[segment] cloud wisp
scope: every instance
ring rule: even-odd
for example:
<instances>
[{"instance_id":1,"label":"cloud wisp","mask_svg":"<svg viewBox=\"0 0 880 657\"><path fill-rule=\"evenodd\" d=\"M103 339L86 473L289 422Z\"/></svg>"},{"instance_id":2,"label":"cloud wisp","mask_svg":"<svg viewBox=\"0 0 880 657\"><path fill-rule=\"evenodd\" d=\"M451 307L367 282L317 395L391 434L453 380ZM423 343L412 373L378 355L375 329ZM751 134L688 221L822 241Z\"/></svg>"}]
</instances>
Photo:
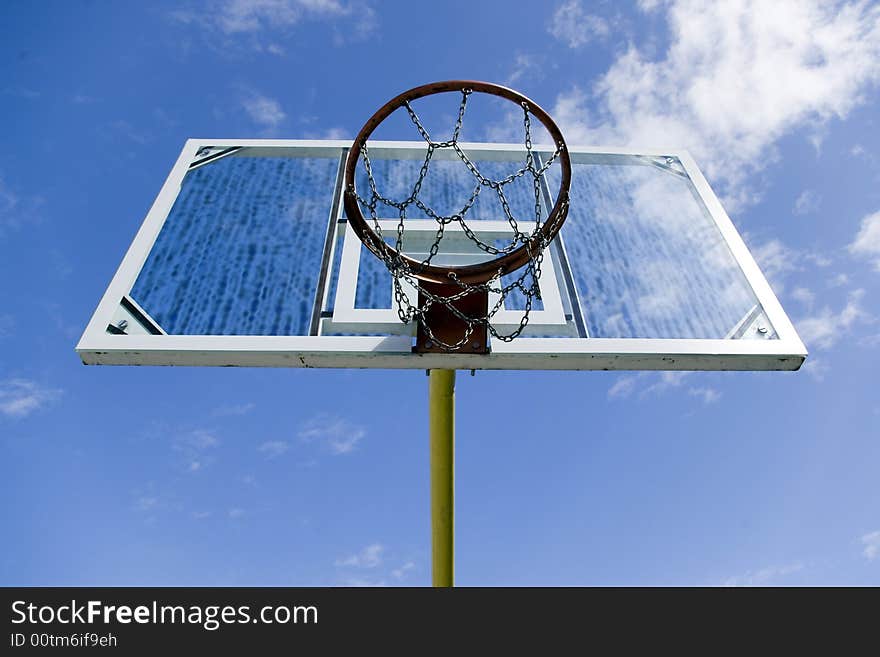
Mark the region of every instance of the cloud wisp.
<instances>
[{"instance_id":1,"label":"cloud wisp","mask_svg":"<svg viewBox=\"0 0 880 657\"><path fill-rule=\"evenodd\" d=\"M868 321L871 317L863 308L862 301L864 290L858 289L851 292L844 307L838 312L833 311L830 307L825 306L817 314L805 317L796 322L796 329L808 348L812 345L820 348L827 349L832 347L842 338L848 335L853 327L859 322Z\"/></svg>"},{"instance_id":2,"label":"cloud wisp","mask_svg":"<svg viewBox=\"0 0 880 657\"><path fill-rule=\"evenodd\" d=\"M336 416L324 414L319 414L303 424L297 436L306 443L318 443L335 455L342 455L351 453L366 434L365 429Z\"/></svg>"},{"instance_id":3,"label":"cloud wisp","mask_svg":"<svg viewBox=\"0 0 880 657\"><path fill-rule=\"evenodd\" d=\"M393 569L391 572L392 576L397 580L403 580L407 576L409 572L415 569L416 565L413 561L407 561L398 568Z\"/></svg>"},{"instance_id":4,"label":"cloud wisp","mask_svg":"<svg viewBox=\"0 0 880 657\"><path fill-rule=\"evenodd\" d=\"M813 190L804 190L796 199L793 210L793 215L800 216L817 213L821 205L821 196Z\"/></svg>"},{"instance_id":5,"label":"cloud wisp","mask_svg":"<svg viewBox=\"0 0 880 657\"><path fill-rule=\"evenodd\" d=\"M333 29L332 41L336 46L351 41L361 40L374 33L379 26L375 10L363 0L344 2L340 0L222 0L214 3L199 2L170 12L169 17L174 23L196 26L222 38L224 42L234 46L244 43L254 50L280 56L285 55L285 49L271 38L281 40L300 24L307 22L322 22L331 25Z\"/></svg>"},{"instance_id":6,"label":"cloud wisp","mask_svg":"<svg viewBox=\"0 0 880 657\"><path fill-rule=\"evenodd\" d=\"M722 392L708 385L698 386L685 386L685 381L694 373L683 371L651 372L647 371L621 377L609 389L607 395L610 400L626 399L635 395L639 399L644 399L654 396L658 396L677 389L685 390L689 396L699 400L705 405L714 404L722 398Z\"/></svg>"},{"instance_id":7,"label":"cloud wisp","mask_svg":"<svg viewBox=\"0 0 880 657\"><path fill-rule=\"evenodd\" d=\"M806 566L801 562L796 562L780 566L771 566L755 571L749 572L744 575L731 577L723 582L723 586L734 587L749 587L772 586L788 576L802 571Z\"/></svg>"},{"instance_id":8,"label":"cloud wisp","mask_svg":"<svg viewBox=\"0 0 880 657\"><path fill-rule=\"evenodd\" d=\"M269 97L255 92L249 92L242 98L241 103L242 108L251 120L258 126L263 129L266 134L274 134L287 117L278 100Z\"/></svg>"},{"instance_id":9,"label":"cloud wisp","mask_svg":"<svg viewBox=\"0 0 880 657\"><path fill-rule=\"evenodd\" d=\"M4 179L0 176L0 238L11 232L30 224L36 224L40 222L40 207L45 200L40 197L23 198L20 194L6 183Z\"/></svg>"},{"instance_id":10,"label":"cloud wisp","mask_svg":"<svg viewBox=\"0 0 880 657\"><path fill-rule=\"evenodd\" d=\"M213 410L212 415L219 417L242 416L251 412L256 408L256 404L252 402L247 402L245 403L231 404L218 407Z\"/></svg>"},{"instance_id":11,"label":"cloud wisp","mask_svg":"<svg viewBox=\"0 0 880 657\"><path fill-rule=\"evenodd\" d=\"M782 294L786 290L785 282L790 275L804 269L804 265L808 263L816 267L824 268L832 265L832 260L821 253L796 249L788 246L778 239L774 238L761 243L753 243L750 234L745 234L744 238L749 245L753 256L773 288L777 294Z\"/></svg>"},{"instance_id":12,"label":"cloud wisp","mask_svg":"<svg viewBox=\"0 0 880 657\"><path fill-rule=\"evenodd\" d=\"M370 569L375 568L381 565L383 561L384 546L379 543L374 543L364 547L363 549L356 553L336 560L335 566L345 568L361 568Z\"/></svg>"},{"instance_id":13,"label":"cloud wisp","mask_svg":"<svg viewBox=\"0 0 880 657\"><path fill-rule=\"evenodd\" d=\"M176 435L172 443L172 449L181 455L183 460L183 467L186 472L193 473L200 472L214 460L210 452L219 445L219 440L212 431L199 428Z\"/></svg>"},{"instance_id":14,"label":"cloud wisp","mask_svg":"<svg viewBox=\"0 0 880 657\"><path fill-rule=\"evenodd\" d=\"M608 37L610 33L609 23L602 17L588 13L585 9L581 0L567 0L556 9L551 17L547 30L552 36L572 49L580 48L593 41L600 40Z\"/></svg>"},{"instance_id":15,"label":"cloud wisp","mask_svg":"<svg viewBox=\"0 0 880 657\"><path fill-rule=\"evenodd\" d=\"M863 546L863 555L867 560L871 561L880 556L880 530L865 534L861 538L861 542Z\"/></svg>"},{"instance_id":16,"label":"cloud wisp","mask_svg":"<svg viewBox=\"0 0 880 657\"><path fill-rule=\"evenodd\" d=\"M383 544L377 542L367 545L357 552L336 559L334 565L338 571L341 584L345 586L367 587L388 586L389 582L400 585L411 576L412 572L416 570L417 566L413 560L398 561L388 554L388 550ZM401 565L395 567L391 564L395 561Z\"/></svg>"},{"instance_id":17,"label":"cloud wisp","mask_svg":"<svg viewBox=\"0 0 880 657\"><path fill-rule=\"evenodd\" d=\"M259 445L257 449L260 453L264 454L267 458L272 459L280 457L289 451L290 447L289 442L280 440L274 440L272 441L267 441Z\"/></svg>"},{"instance_id":18,"label":"cloud wisp","mask_svg":"<svg viewBox=\"0 0 880 657\"><path fill-rule=\"evenodd\" d=\"M859 230L853 242L849 245L848 249L850 253L856 256L872 259L876 271L880 272L880 210L864 217L861 222Z\"/></svg>"},{"instance_id":19,"label":"cloud wisp","mask_svg":"<svg viewBox=\"0 0 880 657\"><path fill-rule=\"evenodd\" d=\"M43 408L56 399L61 395L61 390L49 387L32 380L20 378L13 378L0 382L0 413L8 418L19 419L27 417Z\"/></svg>"},{"instance_id":20,"label":"cloud wisp","mask_svg":"<svg viewBox=\"0 0 880 657\"><path fill-rule=\"evenodd\" d=\"M802 370L808 374L813 380L820 383L823 381L830 370L830 366L820 357L813 356L807 360L802 367Z\"/></svg>"}]
</instances>

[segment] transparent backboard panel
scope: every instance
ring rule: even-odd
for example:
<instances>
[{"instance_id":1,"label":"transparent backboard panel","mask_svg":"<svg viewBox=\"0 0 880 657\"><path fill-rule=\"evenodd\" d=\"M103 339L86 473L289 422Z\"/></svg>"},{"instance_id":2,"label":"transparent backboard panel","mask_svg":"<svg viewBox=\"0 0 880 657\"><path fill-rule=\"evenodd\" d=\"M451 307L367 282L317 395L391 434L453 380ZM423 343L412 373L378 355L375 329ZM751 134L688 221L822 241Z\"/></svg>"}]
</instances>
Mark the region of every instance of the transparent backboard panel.
<instances>
[{"instance_id":1,"label":"transparent backboard panel","mask_svg":"<svg viewBox=\"0 0 880 657\"><path fill-rule=\"evenodd\" d=\"M240 152L188 172L173 206L131 292L133 299L169 334L202 335L308 335L314 297L321 266L323 248L340 157L250 157Z\"/></svg>"},{"instance_id":2,"label":"transparent backboard panel","mask_svg":"<svg viewBox=\"0 0 880 657\"><path fill-rule=\"evenodd\" d=\"M590 337L615 338L722 338L734 336L737 328L760 304L721 233L678 161L658 165L650 158L608 157L573 163L570 213L561 231ZM767 321L766 337L774 337Z\"/></svg>"},{"instance_id":3,"label":"transparent backboard panel","mask_svg":"<svg viewBox=\"0 0 880 657\"><path fill-rule=\"evenodd\" d=\"M360 262L357 280L355 302L355 308L368 309L381 309L393 307L393 300L392 296L393 280L383 262L373 256L365 247L361 247Z\"/></svg>"},{"instance_id":4,"label":"transparent backboard panel","mask_svg":"<svg viewBox=\"0 0 880 657\"><path fill-rule=\"evenodd\" d=\"M654 158L608 156L572 163L571 209L561 232L589 337L624 338L732 338L742 321L760 305L722 235L678 161L657 163ZM420 194L425 203L440 214L456 213L469 198L474 176L458 161L434 162ZM422 160L373 160L373 174L381 193L397 201L406 199L419 175ZM382 263L364 252L357 285L358 308L391 308L391 279ZM535 197L529 177L520 177L504 190L514 216L530 219L534 216ZM504 219L499 197L485 188L466 216L472 221ZM474 161L483 176L500 179L516 171L522 161ZM559 169L550 167L547 194L552 199L559 182ZM524 307L522 295L513 293L506 306L518 310ZM407 218L426 218L426 214L412 206ZM768 328L767 333L746 335L772 338L776 334ZM364 175L357 188L369 189Z\"/></svg>"},{"instance_id":5,"label":"transparent backboard panel","mask_svg":"<svg viewBox=\"0 0 880 657\"><path fill-rule=\"evenodd\" d=\"M355 354L397 353L402 358L389 366L419 367L406 361L416 326L398 321L391 277L383 264L361 245L347 223L342 205L342 171L347 150L343 142L266 142L255 139L232 145L189 143L89 326L100 347L78 350L98 355L97 362L113 362L114 339L149 352L151 342L133 342L133 336L163 338L175 336L331 339L335 336L390 336L396 341L377 343L362 353L356 342L349 349ZM559 238L546 250L536 315L523 335L492 352L548 354L526 365L590 369L608 366L587 354L625 354L627 341L648 354L635 367L683 367L673 356L652 359L652 348L708 354L704 360L687 361L703 369L733 367L785 368L803 361L803 345L708 186L686 154L646 155L572 149L571 207ZM443 217L461 212L480 238L500 249L512 233L502 200L491 187L481 185L453 152L436 154L417 192L420 203ZM424 144L390 141L369 149L378 194L397 202L412 196L424 164ZM560 167L555 163L537 188L530 174L515 176L504 188L505 200L524 233L533 229L536 212L546 219L559 184ZM525 152L514 146L474 145L468 154L483 176L497 180L514 175L524 164ZM420 260L428 249L436 227L428 210L409 204L402 250ZM460 230L447 233L435 262L463 264L494 258L474 247ZM375 208L386 242L395 243L399 209L379 202ZM182 342L148 362L197 364L185 355L206 342ZM513 293L506 299L497 325L517 326L525 296ZM727 343L783 343L784 358L772 361L773 346L727 347ZM232 350L208 364L247 364ZM362 165L356 177L358 193L368 197L370 188ZM723 351L758 354L755 361L724 360ZM583 362L557 365L552 356L585 354ZM305 351L315 356L339 343L316 342ZM350 361L332 356L315 360L319 367ZM491 367L495 355L466 364ZM518 366L513 354L498 367Z\"/></svg>"},{"instance_id":6,"label":"transparent backboard panel","mask_svg":"<svg viewBox=\"0 0 880 657\"><path fill-rule=\"evenodd\" d=\"M463 217L468 221L505 219L505 215L500 198L493 189L480 185L460 159L449 159L450 151L436 153L429 163L429 170L418 190L418 199L442 217L458 213L467 205L472 195L476 198ZM373 174L379 195L399 203L410 197L417 182L424 162L422 157L407 159L386 159L374 154L371 160ZM519 176L504 185L505 196L513 216L528 221L534 221L536 200L532 180L527 176ZM524 165L523 158L518 155L515 159L491 160L474 157L474 164L482 175L491 180L502 180L515 173ZM365 169L359 166L356 184L359 194L368 201L370 189ZM414 203L407 208L407 219L425 219L430 217ZM398 209L380 203L377 207L378 217L398 217ZM369 211L364 207L364 216L369 217Z\"/></svg>"},{"instance_id":7,"label":"transparent backboard panel","mask_svg":"<svg viewBox=\"0 0 880 657\"><path fill-rule=\"evenodd\" d=\"M131 292L132 298L169 334L200 335L308 335L340 157L252 156L244 149L190 171ZM561 233L589 337L628 338L726 338L760 304L689 178L676 163L658 165L650 158L607 156L573 163L570 213ZM499 196L491 189L475 185L473 176L458 160L434 160L418 197L440 215L458 212L476 190L481 189L465 217L472 221L505 219ZM356 288L356 308L392 308L392 279L382 263L363 248ZM409 197L423 163L423 159L385 159L373 156L372 168L381 195L398 201ZM504 188L512 215L533 221L536 199L531 179L523 175ZM498 180L516 172L522 161L475 160L482 174ZM558 183L558 168L549 168L549 196ZM415 205L409 206L408 219L429 218ZM379 204L379 217L393 216L397 209ZM519 310L524 303L514 293L507 306ZM362 175L357 189L370 189Z\"/></svg>"}]
</instances>

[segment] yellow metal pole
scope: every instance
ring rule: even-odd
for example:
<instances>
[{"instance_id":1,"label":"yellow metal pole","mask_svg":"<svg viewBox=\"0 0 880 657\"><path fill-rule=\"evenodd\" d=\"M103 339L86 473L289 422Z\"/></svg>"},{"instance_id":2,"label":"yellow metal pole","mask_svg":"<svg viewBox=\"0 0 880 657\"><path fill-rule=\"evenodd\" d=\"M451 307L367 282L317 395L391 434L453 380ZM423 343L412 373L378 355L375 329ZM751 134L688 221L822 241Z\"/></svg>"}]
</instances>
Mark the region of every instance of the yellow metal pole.
<instances>
[{"instance_id":1,"label":"yellow metal pole","mask_svg":"<svg viewBox=\"0 0 880 657\"><path fill-rule=\"evenodd\" d=\"M454 501L454 398L455 370L429 370L429 407L432 532L432 561L433 587L453 587Z\"/></svg>"}]
</instances>

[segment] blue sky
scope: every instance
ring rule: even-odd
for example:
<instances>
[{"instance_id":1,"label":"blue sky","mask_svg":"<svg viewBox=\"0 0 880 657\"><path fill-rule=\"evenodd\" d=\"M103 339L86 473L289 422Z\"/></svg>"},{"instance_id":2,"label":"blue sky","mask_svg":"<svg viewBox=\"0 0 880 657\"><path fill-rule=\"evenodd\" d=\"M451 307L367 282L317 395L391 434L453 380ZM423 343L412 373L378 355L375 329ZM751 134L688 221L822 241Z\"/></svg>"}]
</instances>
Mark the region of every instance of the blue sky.
<instances>
[{"instance_id":1,"label":"blue sky","mask_svg":"<svg viewBox=\"0 0 880 657\"><path fill-rule=\"evenodd\" d=\"M874 3L748 2L560 2L534 3L468 2L422 3L271 0L223 0L211 3L7 2L2 7L0 198L0 488L4 497L0 583L8 585L422 585L430 582L426 415L428 384L423 372L125 368L85 368L72 348L187 137L347 137L387 98L418 83L458 77L510 83L551 110L571 143L689 148L755 254L812 354L799 373L482 373L458 376L456 581L461 585L670 584L880 584L880 403L875 382L880 342L880 144L880 7Z\"/></svg>"}]
</instances>

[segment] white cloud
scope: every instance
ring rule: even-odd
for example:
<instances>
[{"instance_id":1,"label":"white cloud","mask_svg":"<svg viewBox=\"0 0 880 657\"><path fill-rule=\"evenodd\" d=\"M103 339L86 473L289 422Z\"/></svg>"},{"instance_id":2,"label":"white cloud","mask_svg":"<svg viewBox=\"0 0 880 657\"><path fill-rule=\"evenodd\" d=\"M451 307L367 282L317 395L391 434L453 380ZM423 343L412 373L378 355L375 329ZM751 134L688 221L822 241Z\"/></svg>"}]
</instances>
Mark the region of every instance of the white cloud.
<instances>
[{"instance_id":1,"label":"white cloud","mask_svg":"<svg viewBox=\"0 0 880 657\"><path fill-rule=\"evenodd\" d=\"M335 33L333 43L338 46L350 41L358 41L363 40L372 35L378 30L379 22L375 10L367 4L361 3L353 3L349 6L347 14L351 19L345 28L338 28Z\"/></svg>"},{"instance_id":2,"label":"white cloud","mask_svg":"<svg viewBox=\"0 0 880 657\"><path fill-rule=\"evenodd\" d=\"M813 356L806 361L802 367L802 370L812 377L816 382L822 382L829 371L830 371L830 367L823 359Z\"/></svg>"},{"instance_id":3,"label":"white cloud","mask_svg":"<svg viewBox=\"0 0 880 657\"><path fill-rule=\"evenodd\" d=\"M18 378L13 378L0 382L0 414L13 418L24 418L43 407L61 395L60 390L47 387L31 380Z\"/></svg>"},{"instance_id":4,"label":"white cloud","mask_svg":"<svg viewBox=\"0 0 880 657\"><path fill-rule=\"evenodd\" d=\"M824 140L827 135L827 128L823 125L809 136L808 140L815 150L817 157L821 156Z\"/></svg>"},{"instance_id":5,"label":"white cloud","mask_svg":"<svg viewBox=\"0 0 880 657\"><path fill-rule=\"evenodd\" d=\"M158 497L146 495L137 498L134 505L137 510L142 512L151 511L157 508L159 501Z\"/></svg>"},{"instance_id":6,"label":"white cloud","mask_svg":"<svg viewBox=\"0 0 880 657\"><path fill-rule=\"evenodd\" d=\"M340 127L333 127L326 130L315 138L321 139L332 140L348 139L352 138L351 134L347 129Z\"/></svg>"},{"instance_id":7,"label":"white cloud","mask_svg":"<svg viewBox=\"0 0 880 657\"><path fill-rule=\"evenodd\" d=\"M845 285L849 283L849 278L847 274L843 273L839 273L827 281L827 285L832 288L841 286Z\"/></svg>"},{"instance_id":8,"label":"white cloud","mask_svg":"<svg viewBox=\"0 0 880 657\"><path fill-rule=\"evenodd\" d=\"M274 26L285 26L294 24L300 20L301 13L297 3L288 2L284 0L228 0L219 6L215 19L219 27L225 32L229 34L258 31L267 24Z\"/></svg>"},{"instance_id":9,"label":"white cloud","mask_svg":"<svg viewBox=\"0 0 880 657\"><path fill-rule=\"evenodd\" d=\"M337 560L334 564L338 567L365 568L374 568L378 566L382 563L382 555L384 551L384 547L379 543L375 543L367 546L357 553Z\"/></svg>"},{"instance_id":10,"label":"white cloud","mask_svg":"<svg viewBox=\"0 0 880 657\"><path fill-rule=\"evenodd\" d=\"M241 518L245 515L245 510L241 508L237 507L233 507L228 510L227 514L229 518L234 520Z\"/></svg>"},{"instance_id":11,"label":"white cloud","mask_svg":"<svg viewBox=\"0 0 880 657\"><path fill-rule=\"evenodd\" d=\"M411 561L408 561L396 569L392 570L391 574L395 579L400 580L404 578L407 574L407 573L415 568L415 563Z\"/></svg>"},{"instance_id":12,"label":"white cloud","mask_svg":"<svg viewBox=\"0 0 880 657\"><path fill-rule=\"evenodd\" d=\"M799 216L801 215L812 214L818 211L821 203L821 198L819 194L813 190L804 190L797 198L793 209L793 213Z\"/></svg>"},{"instance_id":13,"label":"white cloud","mask_svg":"<svg viewBox=\"0 0 880 657\"><path fill-rule=\"evenodd\" d=\"M753 572L749 572L742 576L737 576L729 578L723 582L724 586L740 587L745 586L772 586L781 578L798 572L804 569L804 564L800 562L796 562L791 564L780 566L772 566Z\"/></svg>"},{"instance_id":14,"label":"white cloud","mask_svg":"<svg viewBox=\"0 0 880 657\"><path fill-rule=\"evenodd\" d=\"M280 456L287 452L290 448L290 444L285 441L276 440L274 441L268 441L263 443L258 447L258 451L264 454L269 458L275 458Z\"/></svg>"},{"instance_id":15,"label":"white cloud","mask_svg":"<svg viewBox=\"0 0 880 657\"><path fill-rule=\"evenodd\" d=\"M195 473L200 471L213 460L206 452L218 446L219 442L213 432L205 429L196 429L176 435L172 443L173 450L181 454L184 462L182 467L186 472Z\"/></svg>"},{"instance_id":16,"label":"white cloud","mask_svg":"<svg viewBox=\"0 0 880 657\"><path fill-rule=\"evenodd\" d=\"M636 392L639 399L660 395L674 389L681 389L685 381L694 372L681 371L652 372L644 371L636 374L621 377L612 385L607 394L609 399L619 399L628 398ZM705 404L711 404L720 400L722 396L721 392L710 386L692 386L687 389L687 394L700 400Z\"/></svg>"},{"instance_id":17,"label":"white cloud","mask_svg":"<svg viewBox=\"0 0 880 657\"><path fill-rule=\"evenodd\" d=\"M804 269L804 263L809 263L822 268L830 266L832 262L828 257L816 252L809 252L791 248L775 238L759 244L753 243L750 235L745 233L744 238L749 245L752 254L764 274L778 295L785 291L785 279L791 274Z\"/></svg>"},{"instance_id":18,"label":"white cloud","mask_svg":"<svg viewBox=\"0 0 880 657\"><path fill-rule=\"evenodd\" d=\"M304 424L298 434L299 438L307 442L318 442L324 445L335 455L347 454L353 451L359 442L367 434L363 428L338 417L322 414L313 418Z\"/></svg>"},{"instance_id":19,"label":"white cloud","mask_svg":"<svg viewBox=\"0 0 880 657\"><path fill-rule=\"evenodd\" d=\"M286 115L278 101L263 95L256 93L252 93L242 99L242 106L251 119L260 126L270 131L275 129L285 120Z\"/></svg>"},{"instance_id":20,"label":"white cloud","mask_svg":"<svg viewBox=\"0 0 880 657\"><path fill-rule=\"evenodd\" d=\"M77 93L71 97L71 101L75 104L90 104L94 103L99 102L98 98L81 93Z\"/></svg>"},{"instance_id":21,"label":"white cloud","mask_svg":"<svg viewBox=\"0 0 880 657\"><path fill-rule=\"evenodd\" d=\"M230 416L240 416L250 413L256 406L256 404L252 402L246 402L248 403L232 404L215 408L212 414L219 417Z\"/></svg>"},{"instance_id":22,"label":"white cloud","mask_svg":"<svg viewBox=\"0 0 880 657\"><path fill-rule=\"evenodd\" d=\"M830 266L833 262L831 258L822 254L813 252L801 252L799 256L817 266L822 268Z\"/></svg>"},{"instance_id":23,"label":"white cloud","mask_svg":"<svg viewBox=\"0 0 880 657\"><path fill-rule=\"evenodd\" d=\"M534 76L540 76L542 69L538 57L534 55L519 53L514 59L514 63L513 70L507 79L507 84L512 85L522 78Z\"/></svg>"},{"instance_id":24,"label":"white cloud","mask_svg":"<svg viewBox=\"0 0 880 657\"><path fill-rule=\"evenodd\" d=\"M212 432L202 429L197 429L185 434L182 438L182 443L197 450L201 450L217 446L219 442Z\"/></svg>"},{"instance_id":25,"label":"white cloud","mask_svg":"<svg viewBox=\"0 0 880 657\"><path fill-rule=\"evenodd\" d=\"M717 402L722 396L718 390L710 387L695 387L688 390L688 394L702 400L704 404L708 405Z\"/></svg>"},{"instance_id":26,"label":"white cloud","mask_svg":"<svg viewBox=\"0 0 880 657\"><path fill-rule=\"evenodd\" d=\"M758 1L704 3L693 0L670 2L667 16L671 33L669 49L656 60L635 45L619 57L592 90L600 99L597 113L589 115L587 94L578 86L558 97L554 113L570 143L600 143L689 148L729 204L754 202L753 175L775 159L774 143L797 127L816 129L833 118L842 118L862 100L866 88L880 77L880 6L863 3L834 4L811 0L778 0L770 4Z\"/></svg>"},{"instance_id":27,"label":"white cloud","mask_svg":"<svg viewBox=\"0 0 880 657\"><path fill-rule=\"evenodd\" d=\"M863 553L864 557L869 560L872 560L880 556L880 530L866 534L861 537L861 541L864 546Z\"/></svg>"},{"instance_id":28,"label":"white cloud","mask_svg":"<svg viewBox=\"0 0 880 657\"><path fill-rule=\"evenodd\" d=\"M880 210L863 218L861 222L860 228L853 242L849 245L848 249L852 254L866 257L874 259L875 270L880 271Z\"/></svg>"},{"instance_id":29,"label":"white cloud","mask_svg":"<svg viewBox=\"0 0 880 657\"><path fill-rule=\"evenodd\" d=\"M754 246L751 250L753 256L768 280L777 293L781 293L784 288L784 279L791 273L798 269L800 260L797 253L777 239L772 239L762 244Z\"/></svg>"},{"instance_id":30,"label":"white cloud","mask_svg":"<svg viewBox=\"0 0 880 657\"><path fill-rule=\"evenodd\" d=\"M803 287L797 287L791 292L791 297L804 305L807 309L811 309L815 300L815 294L807 288Z\"/></svg>"},{"instance_id":31,"label":"white cloud","mask_svg":"<svg viewBox=\"0 0 880 657\"><path fill-rule=\"evenodd\" d=\"M248 42L256 51L265 51L275 55L284 55L284 49L274 41L266 45L255 37L261 33L270 32L287 33L295 26L306 20L337 22L345 21L344 25L336 30L333 37L334 44L344 43L347 37L361 39L375 31L377 24L375 11L364 1L343 2L336 0L222 0L221 2L203 3L187 9L176 9L169 14L170 18L179 23L197 26L228 37L230 43L247 35L254 39Z\"/></svg>"},{"instance_id":32,"label":"white cloud","mask_svg":"<svg viewBox=\"0 0 880 657\"><path fill-rule=\"evenodd\" d=\"M42 92L32 89L24 87L7 87L3 89L3 93L17 98L21 98L29 100L34 100L39 98L42 96Z\"/></svg>"},{"instance_id":33,"label":"white cloud","mask_svg":"<svg viewBox=\"0 0 880 657\"><path fill-rule=\"evenodd\" d=\"M571 48L578 48L594 40L606 37L610 31L607 21L600 17L586 12L580 0L567 0L558 7L552 16L547 29L550 34Z\"/></svg>"},{"instance_id":34,"label":"white cloud","mask_svg":"<svg viewBox=\"0 0 880 657\"><path fill-rule=\"evenodd\" d=\"M44 201L41 197L23 198L0 177L0 237L3 237L6 232L18 229L27 224L39 223L39 210Z\"/></svg>"},{"instance_id":35,"label":"white cloud","mask_svg":"<svg viewBox=\"0 0 880 657\"><path fill-rule=\"evenodd\" d=\"M660 395L675 389L682 389L686 379L691 376L694 372L682 371L650 372L645 371L619 378L608 391L608 399L615 399L628 398L636 392L639 399ZM698 399L705 405L716 403L721 399L722 393L715 388L705 385L690 386L686 391L689 396Z\"/></svg>"},{"instance_id":36,"label":"white cloud","mask_svg":"<svg viewBox=\"0 0 880 657\"><path fill-rule=\"evenodd\" d=\"M850 150L850 155L854 157L863 158L869 161L873 161L874 159L870 152L865 149L861 144L855 144Z\"/></svg>"},{"instance_id":37,"label":"white cloud","mask_svg":"<svg viewBox=\"0 0 880 657\"><path fill-rule=\"evenodd\" d=\"M659 380L645 388L641 394L642 397L652 394L660 394L672 388L680 387L686 377L690 376L693 372L681 371L666 371L659 373Z\"/></svg>"},{"instance_id":38,"label":"white cloud","mask_svg":"<svg viewBox=\"0 0 880 657\"><path fill-rule=\"evenodd\" d=\"M387 586L387 582L383 579L373 579L362 577L348 577L341 580L341 585L347 587L357 587L361 588L366 587L383 587Z\"/></svg>"},{"instance_id":39,"label":"white cloud","mask_svg":"<svg viewBox=\"0 0 880 657\"><path fill-rule=\"evenodd\" d=\"M343 15L349 10L336 0L225 0L211 12L209 17L224 33L231 34L246 32L256 32L266 28L276 29L290 27L306 17L331 17Z\"/></svg>"},{"instance_id":40,"label":"white cloud","mask_svg":"<svg viewBox=\"0 0 880 657\"><path fill-rule=\"evenodd\" d=\"M117 136L135 143L139 145L145 145L152 141L152 136L145 132L137 128L129 122L122 119L113 121L109 125L109 130Z\"/></svg>"},{"instance_id":41,"label":"white cloud","mask_svg":"<svg viewBox=\"0 0 880 657\"><path fill-rule=\"evenodd\" d=\"M620 378L612 385L607 394L610 399L625 398L630 396L635 388L637 381L637 376L625 376Z\"/></svg>"},{"instance_id":42,"label":"white cloud","mask_svg":"<svg viewBox=\"0 0 880 657\"><path fill-rule=\"evenodd\" d=\"M816 315L806 317L796 322L796 327L799 334L808 347L830 348L839 340L846 335L857 322L868 320L869 316L863 308L861 302L865 290L858 289L850 293L846 305L837 314L826 306Z\"/></svg>"}]
</instances>

